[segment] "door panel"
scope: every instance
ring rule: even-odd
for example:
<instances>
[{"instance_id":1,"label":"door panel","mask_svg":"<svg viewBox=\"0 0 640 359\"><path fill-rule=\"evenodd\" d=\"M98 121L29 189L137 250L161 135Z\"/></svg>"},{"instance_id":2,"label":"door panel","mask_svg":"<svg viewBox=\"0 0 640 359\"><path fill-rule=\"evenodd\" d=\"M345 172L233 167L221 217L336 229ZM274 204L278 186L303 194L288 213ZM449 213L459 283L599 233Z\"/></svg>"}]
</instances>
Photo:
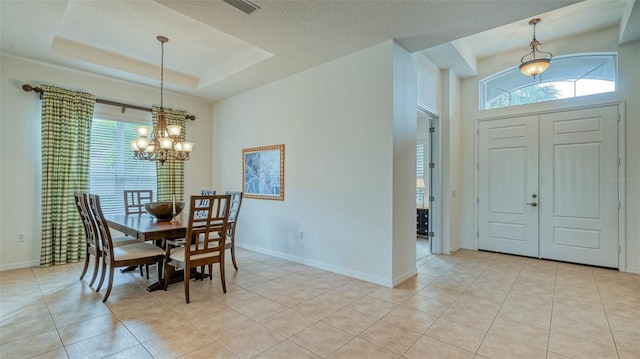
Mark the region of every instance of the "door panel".
<instances>
[{"instance_id":1,"label":"door panel","mask_svg":"<svg viewBox=\"0 0 640 359\"><path fill-rule=\"evenodd\" d=\"M513 200L526 198L527 154L527 147L514 147L512 148L500 148L488 149L489 154L487 170L489 178L489 212L494 213L515 214L524 215L525 206L523 201Z\"/></svg>"},{"instance_id":2,"label":"door panel","mask_svg":"<svg viewBox=\"0 0 640 359\"><path fill-rule=\"evenodd\" d=\"M540 233L541 257L551 259L618 268L618 183L614 180L618 175L618 112L617 105L599 108L571 111L540 115Z\"/></svg>"},{"instance_id":3,"label":"door panel","mask_svg":"<svg viewBox=\"0 0 640 359\"><path fill-rule=\"evenodd\" d=\"M602 143L580 143L578 144L555 145L553 149L554 153L553 174L553 190L554 194L553 205L554 217L586 219L601 219L601 177L600 173L602 169Z\"/></svg>"},{"instance_id":4,"label":"door panel","mask_svg":"<svg viewBox=\"0 0 640 359\"><path fill-rule=\"evenodd\" d=\"M537 195L538 187L538 116L529 116L510 119L480 122L479 130L479 249L529 256L538 256L538 209L525 203L538 202L531 195Z\"/></svg>"}]
</instances>

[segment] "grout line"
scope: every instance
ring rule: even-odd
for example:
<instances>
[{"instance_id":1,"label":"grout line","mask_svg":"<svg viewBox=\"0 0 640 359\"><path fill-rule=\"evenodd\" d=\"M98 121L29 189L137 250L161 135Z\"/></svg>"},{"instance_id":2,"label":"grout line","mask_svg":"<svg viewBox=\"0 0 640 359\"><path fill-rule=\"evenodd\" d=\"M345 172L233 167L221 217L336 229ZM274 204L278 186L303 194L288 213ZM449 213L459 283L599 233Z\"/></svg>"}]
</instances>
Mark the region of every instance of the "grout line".
<instances>
[{"instance_id":1,"label":"grout line","mask_svg":"<svg viewBox=\"0 0 640 359\"><path fill-rule=\"evenodd\" d=\"M617 354L619 359L621 357L619 348L610 323L608 314L605 307L603 298L602 297L599 284L594 272L591 270L592 275L594 279L602 307L606 319L611 336Z\"/></svg>"},{"instance_id":2,"label":"grout line","mask_svg":"<svg viewBox=\"0 0 640 359\"><path fill-rule=\"evenodd\" d=\"M551 336L553 320L553 316L554 306L556 295L557 278L558 272L558 267L557 264L555 268L554 283L554 287L552 300L551 309L551 316L549 326L548 336L547 343L547 349L546 356L548 359L549 355L550 349Z\"/></svg>"},{"instance_id":3,"label":"grout line","mask_svg":"<svg viewBox=\"0 0 640 359\"><path fill-rule=\"evenodd\" d=\"M524 261L518 273L518 274L512 283L498 310L491 323L486 331L484 336L478 347L475 352L475 355L480 355L478 352L484 343L486 339L489 334L492 327L503 306L511 291L515 282L516 282L518 277L524 266ZM481 274L485 272L490 266L494 264L499 257L499 255L494 258L494 259Z\"/></svg>"}]
</instances>

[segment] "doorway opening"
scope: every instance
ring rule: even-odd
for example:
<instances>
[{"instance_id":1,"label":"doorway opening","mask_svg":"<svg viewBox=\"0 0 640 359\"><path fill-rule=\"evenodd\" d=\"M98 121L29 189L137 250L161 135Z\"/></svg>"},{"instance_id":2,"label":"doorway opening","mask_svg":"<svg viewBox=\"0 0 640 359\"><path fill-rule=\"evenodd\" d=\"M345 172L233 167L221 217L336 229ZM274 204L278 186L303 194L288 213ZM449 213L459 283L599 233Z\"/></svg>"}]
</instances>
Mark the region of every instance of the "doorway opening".
<instances>
[{"instance_id":1,"label":"doorway opening","mask_svg":"<svg viewBox=\"0 0 640 359\"><path fill-rule=\"evenodd\" d=\"M438 197L439 181L438 162L437 116L428 108L418 106L417 117L416 152L416 261L418 266L427 261L432 253L439 254L440 242L437 235L439 228L437 224L439 201Z\"/></svg>"}]
</instances>

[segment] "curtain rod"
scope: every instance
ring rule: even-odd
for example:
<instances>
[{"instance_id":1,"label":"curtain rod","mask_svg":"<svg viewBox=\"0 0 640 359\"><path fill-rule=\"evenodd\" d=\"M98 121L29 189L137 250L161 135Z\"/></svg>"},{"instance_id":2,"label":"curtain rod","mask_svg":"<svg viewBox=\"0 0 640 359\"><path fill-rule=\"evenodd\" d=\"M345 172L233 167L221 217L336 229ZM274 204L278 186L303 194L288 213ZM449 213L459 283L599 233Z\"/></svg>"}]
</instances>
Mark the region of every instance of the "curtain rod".
<instances>
[{"instance_id":1,"label":"curtain rod","mask_svg":"<svg viewBox=\"0 0 640 359\"><path fill-rule=\"evenodd\" d=\"M122 113L124 113L126 109L131 109L149 112L152 112L152 108L135 105L129 104L113 101L96 98L95 102L97 103L114 106L122 108ZM32 86L28 84L23 84L22 89L26 92L32 92L39 93L41 97L44 92L42 88ZM186 115L185 118L194 121L196 117L193 115Z\"/></svg>"}]
</instances>

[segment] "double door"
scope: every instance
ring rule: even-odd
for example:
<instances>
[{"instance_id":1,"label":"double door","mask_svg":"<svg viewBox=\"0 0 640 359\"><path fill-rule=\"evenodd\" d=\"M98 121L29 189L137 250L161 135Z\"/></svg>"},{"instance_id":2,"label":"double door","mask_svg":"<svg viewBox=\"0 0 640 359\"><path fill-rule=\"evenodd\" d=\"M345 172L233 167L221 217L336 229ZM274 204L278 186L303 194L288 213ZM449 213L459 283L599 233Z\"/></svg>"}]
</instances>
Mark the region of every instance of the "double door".
<instances>
[{"instance_id":1,"label":"double door","mask_svg":"<svg viewBox=\"0 0 640 359\"><path fill-rule=\"evenodd\" d=\"M599 108L578 110L481 122L479 126L479 195L478 199L479 219L479 249L535 257L618 268L618 226L619 206L617 177L619 164L618 143L618 106L608 106Z\"/></svg>"}]
</instances>

